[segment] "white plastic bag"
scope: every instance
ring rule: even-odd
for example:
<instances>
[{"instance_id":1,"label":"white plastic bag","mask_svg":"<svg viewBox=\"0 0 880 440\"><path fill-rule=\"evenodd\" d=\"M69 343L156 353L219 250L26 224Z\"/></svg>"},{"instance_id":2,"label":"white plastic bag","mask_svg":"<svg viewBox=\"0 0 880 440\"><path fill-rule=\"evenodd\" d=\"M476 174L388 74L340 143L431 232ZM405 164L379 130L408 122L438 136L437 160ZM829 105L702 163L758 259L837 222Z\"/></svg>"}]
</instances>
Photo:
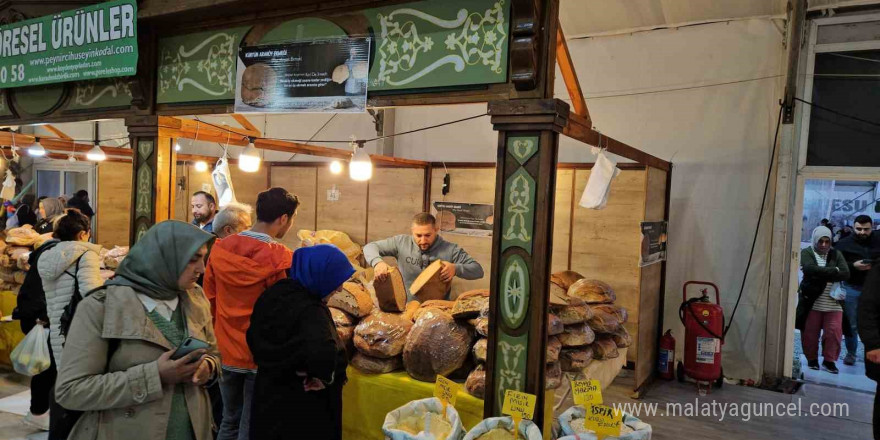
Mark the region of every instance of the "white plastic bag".
<instances>
[{"instance_id":1,"label":"white plastic bag","mask_svg":"<svg viewBox=\"0 0 880 440\"><path fill-rule=\"evenodd\" d=\"M213 172L212 173L212 178L215 190L218 197L218 204L220 208L222 208L233 202L237 202L234 194L234 190L231 178L231 174L229 170L227 157L224 155L217 163Z\"/></svg>"},{"instance_id":2,"label":"white plastic bag","mask_svg":"<svg viewBox=\"0 0 880 440\"><path fill-rule=\"evenodd\" d=\"M558 418L559 423L562 430L562 435L558 440L597 440L596 433L582 433L578 434L572 426L572 422L578 419L584 419L586 416L586 411L584 407L580 406L573 406L561 414ZM627 426L631 432L624 433L622 427L622 432L620 436L616 437L605 437L605 440L650 440L652 435L652 426L631 415L624 413L623 424Z\"/></svg>"},{"instance_id":3,"label":"white plastic bag","mask_svg":"<svg viewBox=\"0 0 880 440\"><path fill-rule=\"evenodd\" d=\"M464 440L475 440L494 429L498 428L510 431L514 428L511 417L492 417L484 420L470 430L464 438ZM542 435L539 428L532 422L524 419L520 424L518 428L519 435L526 440L542 440Z\"/></svg>"},{"instance_id":4,"label":"white plastic bag","mask_svg":"<svg viewBox=\"0 0 880 440\"><path fill-rule=\"evenodd\" d=\"M604 150L598 152L596 162L591 170L585 190L578 204L582 207L590 209L602 209L605 207L613 178L619 175L620 171L616 166L615 162L606 156Z\"/></svg>"},{"instance_id":5,"label":"white plastic bag","mask_svg":"<svg viewBox=\"0 0 880 440\"><path fill-rule=\"evenodd\" d=\"M11 353L10 358L15 371L21 374L29 376L33 376L47 370L51 364L48 342L48 333L44 327L39 324L35 326L15 348Z\"/></svg>"},{"instance_id":6,"label":"white plastic bag","mask_svg":"<svg viewBox=\"0 0 880 440\"><path fill-rule=\"evenodd\" d=\"M831 289L829 294L832 299L839 301L844 301L846 298L846 292L843 288L840 282L836 282L832 284Z\"/></svg>"},{"instance_id":7,"label":"white plastic bag","mask_svg":"<svg viewBox=\"0 0 880 440\"><path fill-rule=\"evenodd\" d=\"M453 406L447 406L446 421L450 424L452 429L446 437L438 438L426 432L415 434L397 428L406 420L414 416L422 419L430 413L441 415L444 407L438 398L429 398L410 402L387 414L382 427L386 440L461 440L464 434L464 429L457 412ZM429 420L434 419L429 416Z\"/></svg>"}]
</instances>

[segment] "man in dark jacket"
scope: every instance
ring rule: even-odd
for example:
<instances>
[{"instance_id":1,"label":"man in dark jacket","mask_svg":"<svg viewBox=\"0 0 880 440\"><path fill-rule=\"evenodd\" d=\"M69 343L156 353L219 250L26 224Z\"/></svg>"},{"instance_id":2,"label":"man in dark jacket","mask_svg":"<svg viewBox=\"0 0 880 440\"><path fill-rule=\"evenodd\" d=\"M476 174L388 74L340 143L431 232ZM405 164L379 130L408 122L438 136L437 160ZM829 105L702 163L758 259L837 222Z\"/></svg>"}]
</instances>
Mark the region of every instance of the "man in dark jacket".
<instances>
[{"instance_id":1,"label":"man in dark jacket","mask_svg":"<svg viewBox=\"0 0 880 440\"><path fill-rule=\"evenodd\" d=\"M843 255L846 260L851 276L842 286L846 291L846 296L844 308L844 313L849 326L849 332L845 332L845 343L847 354L843 363L850 366L855 364L858 345L857 308L867 274L872 269L871 260L880 257L880 233L873 233L873 220L868 215L859 215L854 222L854 234L841 239L835 246Z\"/></svg>"},{"instance_id":2,"label":"man in dark jacket","mask_svg":"<svg viewBox=\"0 0 880 440\"><path fill-rule=\"evenodd\" d=\"M868 275L860 298L858 310L858 328L861 339L865 346L866 370L866 375L874 381L880 381L880 261L875 260L872 269ZM875 440L880 440L880 385L875 394L873 414L873 431Z\"/></svg>"}]
</instances>

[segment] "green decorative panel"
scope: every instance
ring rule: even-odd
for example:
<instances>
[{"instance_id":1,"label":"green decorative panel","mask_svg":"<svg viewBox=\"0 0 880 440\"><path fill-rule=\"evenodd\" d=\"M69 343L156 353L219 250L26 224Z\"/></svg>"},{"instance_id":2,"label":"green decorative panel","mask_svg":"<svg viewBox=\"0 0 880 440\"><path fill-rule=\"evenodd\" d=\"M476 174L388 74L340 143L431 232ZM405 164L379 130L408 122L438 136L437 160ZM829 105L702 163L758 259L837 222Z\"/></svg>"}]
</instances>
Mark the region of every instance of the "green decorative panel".
<instances>
[{"instance_id":1,"label":"green decorative panel","mask_svg":"<svg viewBox=\"0 0 880 440\"><path fill-rule=\"evenodd\" d=\"M501 312L502 318L507 326L513 330L517 329L521 326L527 315L529 304L530 283L528 266L521 256L515 255L509 255L506 259L503 265L500 290L501 294Z\"/></svg>"},{"instance_id":2,"label":"green decorative panel","mask_svg":"<svg viewBox=\"0 0 880 440\"><path fill-rule=\"evenodd\" d=\"M0 117L9 116L14 116L11 110L7 104L6 95L6 90L0 90Z\"/></svg>"},{"instance_id":3,"label":"green decorative panel","mask_svg":"<svg viewBox=\"0 0 880 440\"><path fill-rule=\"evenodd\" d=\"M52 85L38 86L14 90L15 103L18 109L30 115L42 115L48 113L60 103L64 96L64 85L60 84L54 84Z\"/></svg>"},{"instance_id":4,"label":"green decorative panel","mask_svg":"<svg viewBox=\"0 0 880 440\"><path fill-rule=\"evenodd\" d=\"M270 44L281 43L289 41L300 41L304 40L346 37L347 35L344 30L335 24L327 20L315 18L304 18L288 21L274 28L265 34L261 39L259 44Z\"/></svg>"},{"instance_id":5,"label":"green decorative panel","mask_svg":"<svg viewBox=\"0 0 880 440\"><path fill-rule=\"evenodd\" d=\"M496 414L500 414L506 390L524 391L526 383L526 368L528 349L528 334L517 337L499 332L494 376L496 394Z\"/></svg>"},{"instance_id":6,"label":"green decorative panel","mask_svg":"<svg viewBox=\"0 0 880 440\"><path fill-rule=\"evenodd\" d=\"M159 55L157 98L158 103L173 103L230 100L234 100L235 90L236 58L241 41L250 27L240 27L230 29L197 33L160 39L158 51Z\"/></svg>"},{"instance_id":7,"label":"green decorative panel","mask_svg":"<svg viewBox=\"0 0 880 440\"><path fill-rule=\"evenodd\" d=\"M145 162L151 154L153 150L153 141L140 141L138 144L138 152L140 155L141 161Z\"/></svg>"},{"instance_id":8,"label":"green decorative panel","mask_svg":"<svg viewBox=\"0 0 880 440\"><path fill-rule=\"evenodd\" d=\"M136 216L152 219L152 201L153 179L153 173L151 167L146 163L142 163L139 168L137 174Z\"/></svg>"},{"instance_id":9,"label":"green decorative panel","mask_svg":"<svg viewBox=\"0 0 880 440\"><path fill-rule=\"evenodd\" d=\"M502 236L502 252L512 247L519 247L531 254L534 223L534 213L536 186L534 178L523 168L519 168L516 172L507 179L505 187L503 211Z\"/></svg>"},{"instance_id":10,"label":"green decorative panel","mask_svg":"<svg viewBox=\"0 0 880 440\"><path fill-rule=\"evenodd\" d=\"M509 152L517 161L520 165L524 165L538 150L539 137L535 136L531 136L527 137L508 137Z\"/></svg>"},{"instance_id":11,"label":"green decorative panel","mask_svg":"<svg viewBox=\"0 0 880 440\"><path fill-rule=\"evenodd\" d=\"M149 227L146 223L142 223L138 225L136 235L135 242L139 241L146 233L148 231Z\"/></svg>"},{"instance_id":12,"label":"green decorative panel","mask_svg":"<svg viewBox=\"0 0 880 440\"><path fill-rule=\"evenodd\" d=\"M370 91L417 89L507 82L508 46L510 20L508 0L434 0L368 10L364 12L375 37L375 47L369 79Z\"/></svg>"},{"instance_id":13,"label":"green decorative panel","mask_svg":"<svg viewBox=\"0 0 880 440\"><path fill-rule=\"evenodd\" d=\"M102 108L119 107L126 107L130 105L132 100L132 95L130 87L131 80L124 78L119 78L115 79L107 79L76 83L72 99L67 107L68 110L94 109Z\"/></svg>"}]
</instances>

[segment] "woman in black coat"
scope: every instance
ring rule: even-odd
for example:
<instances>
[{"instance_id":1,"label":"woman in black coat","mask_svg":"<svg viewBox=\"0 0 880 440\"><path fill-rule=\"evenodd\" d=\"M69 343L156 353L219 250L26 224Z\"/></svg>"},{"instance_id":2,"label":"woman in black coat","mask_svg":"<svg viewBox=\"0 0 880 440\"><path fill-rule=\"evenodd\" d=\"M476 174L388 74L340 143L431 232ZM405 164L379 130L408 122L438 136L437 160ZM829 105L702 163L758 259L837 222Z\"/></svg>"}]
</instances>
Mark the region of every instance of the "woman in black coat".
<instances>
[{"instance_id":1,"label":"woman in black coat","mask_svg":"<svg viewBox=\"0 0 880 440\"><path fill-rule=\"evenodd\" d=\"M265 291L256 302L247 334L247 341L258 368L252 402L250 429L250 440L266 440L299 438L313 440L342 440L342 388L346 381L347 359L344 346L338 336L326 301L355 272L346 256L333 245L319 245L295 250L289 278L280 281Z\"/></svg>"}]
</instances>

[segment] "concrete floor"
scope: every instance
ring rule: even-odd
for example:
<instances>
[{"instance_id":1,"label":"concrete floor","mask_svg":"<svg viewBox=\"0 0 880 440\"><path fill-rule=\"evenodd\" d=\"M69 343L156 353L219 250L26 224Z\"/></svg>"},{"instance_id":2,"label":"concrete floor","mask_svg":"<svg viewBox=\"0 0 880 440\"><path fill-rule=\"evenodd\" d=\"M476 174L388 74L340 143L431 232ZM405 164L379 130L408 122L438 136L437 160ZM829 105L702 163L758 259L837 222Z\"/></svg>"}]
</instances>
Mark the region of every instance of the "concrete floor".
<instances>
[{"instance_id":1,"label":"concrete floor","mask_svg":"<svg viewBox=\"0 0 880 440\"><path fill-rule=\"evenodd\" d=\"M604 394L606 404L642 403L659 405L657 415L639 417L653 426L653 440L679 440L684 438L707 440L770 440L803 439L864 440L872 437L872 418L873 394L815 384L805 384L797 394L789 395L752 388L725 384L723 388L715 390L707 396L699 397L693 384L685 383L658 381L649 390L645 398L637 401L629 397L632 386L632 378L625 371ZM778 417L756 416L747 421L728 415L720 422L717 416L671 416L666 411L666 403L692 404L696 401L703 405L709 402L738 405L767 403L778 404L800 403L805 410L813 403L839 403L848 406L848 414L834 417L792 417L786 416ZM21 415L0 412L0 440L43 440L47 435L21 424ZM0 370L0 398L4 398L27 390L28 379L7 370Z\"/></svg>"}]
</instances>

